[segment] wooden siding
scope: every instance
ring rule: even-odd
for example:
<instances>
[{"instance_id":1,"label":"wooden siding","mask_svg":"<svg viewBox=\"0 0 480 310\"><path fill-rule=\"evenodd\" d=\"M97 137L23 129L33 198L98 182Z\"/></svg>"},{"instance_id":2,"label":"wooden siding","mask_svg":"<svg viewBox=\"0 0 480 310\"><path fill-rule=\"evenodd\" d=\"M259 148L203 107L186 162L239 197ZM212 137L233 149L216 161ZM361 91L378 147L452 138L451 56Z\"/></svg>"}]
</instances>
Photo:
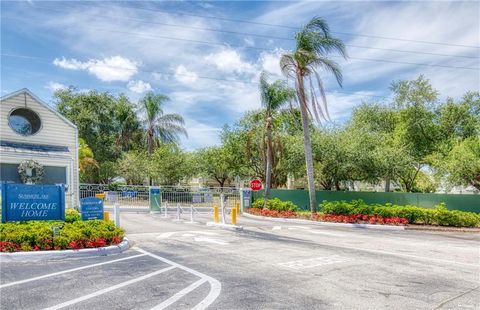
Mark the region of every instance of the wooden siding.
<instances>
[{"instance_id":1,"label":"wooden siding","mask_svg":"<svg viewBox=\"0 0 480 310\"><path fill-rule=\"evenodd\" d=\"M61 117L38 101L27 92L21 92L14 96L8 97L0 102L0 140L28 143L49 145L66 146L71 154L73 162L72 169L68 168L68 173L69 183L71 182L71 189L75 189L71 192L75 197L75 205L77 205L79 180L78 173L78 157L76 128L64 121ZM26 107L36 112L40 117L42 124L41 129L35 134L31 136L24 136L17 133L8 125L8 117L11 111L21 107ZM31 157L39 162L46 161L51 163L52 158L47 159L40 157L39 158ZM57 160L58 165L66 165L65 158ZM5 153L5 160L8 156L11 162L12 158ZM69 199L67 196L67 204L69 204Z\"/></svg>"}]
</instances>

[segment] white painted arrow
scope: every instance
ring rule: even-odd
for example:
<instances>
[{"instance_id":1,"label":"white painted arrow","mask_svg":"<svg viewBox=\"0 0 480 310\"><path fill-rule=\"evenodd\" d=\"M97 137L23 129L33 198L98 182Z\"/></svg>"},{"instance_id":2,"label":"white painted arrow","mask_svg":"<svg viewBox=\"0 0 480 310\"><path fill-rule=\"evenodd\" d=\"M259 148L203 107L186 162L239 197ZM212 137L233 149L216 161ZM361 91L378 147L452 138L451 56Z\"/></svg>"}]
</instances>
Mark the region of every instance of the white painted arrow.
<instances>
[{"instance_id":1,"label":"white painted arrow","mask_svg":"<svg viewBox=\"0 0 480 310\"><path fill-rule=\"evenodd\" d=\"M228 242L220 241L222 240L215 239L204 237L194 237L194 240L197 242L204 242L216 244L221 245L228 245Z\"/></svg>"}]
</instances>

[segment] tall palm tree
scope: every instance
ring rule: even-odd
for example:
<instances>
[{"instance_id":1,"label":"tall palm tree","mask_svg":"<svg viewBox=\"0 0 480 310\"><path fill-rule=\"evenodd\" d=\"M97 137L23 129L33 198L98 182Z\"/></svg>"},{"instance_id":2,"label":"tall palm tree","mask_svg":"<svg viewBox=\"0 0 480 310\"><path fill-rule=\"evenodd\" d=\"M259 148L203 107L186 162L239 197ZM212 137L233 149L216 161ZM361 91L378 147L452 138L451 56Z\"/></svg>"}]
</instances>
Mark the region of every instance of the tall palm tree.
<instances>
[{"instance_id":1,"label":"tall palm tree","mask_svg":"<svg viewBox=\"0 0 480 310\"><path fill-rule=\"evenodd\" d=\"M342 86L342 73L337 63L328 57L330 53L336 52L346 59L347 57L345 47L342 41L331 36L329 27L325 20L319 17L315 17L307 24L295 35L296 43L295 49L291 52L282 55L280 62L281 69L284 75L288 78L293 78L295 82L295 86L301 114L304 139L304 146L311 212L316 212L316 205L315 188L313 172L313 162L309 126L309 120L313 117L319 121L322 119L329 119L325 91L322 80L319 74L319 70L324 70L334 75L338 84ZM314 85L315 80L321 99L321 103L317 99L316 90Z\"/></svg>"},{"instance_id":2,"label":"tall palm tree","mask_svg":"<svg viewBox=\"0 0 480 310\"><path fill-rule=\"evenodd\" d=\"M166 143L171 142L177 143L181 134L187 137L187 133L184 127L184 118L178 114L164 114L162 106L170 99L166 96L161 94L155 94L152 92L148 92L140 101L140 108L145 114L145 121L144 119L146 133L147 149L149 154L151 155L160 142Z\"/></svg>"},{"instance_id":3,"label":"tall palm tree","mask_svg":"<svg viewBox=\"0 0 480 310\"><path fill-rule=\"evenodd\" d=\"M267 145L266 167L266 171L265 175L266 183L264 195L265 201L264 208L267 208L267 201L269 197L272 180L272 163L273 159L272 134L272 125L274 113L284 106L287 102L291 102L295 97L295 91L287 85L286 81L276 81L272 83L268 83L268 74L265 72L261 72L259 86L262 104L265 109L265 121Z\"/></svg>"},{"instance_id":4,"label":"tall palm tree","mask_svg":"<svg viewBox=\"0 0 480 310\"><path fill-rule=\"evenodd\" d=\"M141 134L140 128L140 124L135 113L135 109L133 104L124 96L120 95L118 102L115 108L115 124L117 132L115 140L115 145L116 143L118 153L121 153L130 149L133 141L135 137Z\"/></svg>"}]
</instances>

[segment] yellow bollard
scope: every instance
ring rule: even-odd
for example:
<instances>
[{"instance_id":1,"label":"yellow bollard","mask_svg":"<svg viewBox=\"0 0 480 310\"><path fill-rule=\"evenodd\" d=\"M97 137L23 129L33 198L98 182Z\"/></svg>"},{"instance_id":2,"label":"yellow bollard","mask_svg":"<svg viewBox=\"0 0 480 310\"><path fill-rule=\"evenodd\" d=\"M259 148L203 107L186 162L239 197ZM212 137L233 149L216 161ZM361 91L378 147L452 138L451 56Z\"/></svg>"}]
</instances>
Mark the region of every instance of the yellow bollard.
<instances>
[{"instance_id":1,"label":"yellow bollard","mask_svg":"<svg viewBox=\"0 0 480 310\"><path fill-rule=\"evenodd\" d=\"M237 210L236 208L232 208L231 213L231 221L232 225L236 225L237 221Z\"/></svg>"},{"instance_id":2,"label":"yellow bollard","mask_svg":"<svg viewBox=\"0 0 480 310\"><path fill-rule=\"evenodd\" d=\"M108 222L110 220L109 217L109 212L105 211L104 212L104 221Z\"/></svg>"},{"instance_id":3,"label":"yellow bollard","mask_svg":"<svg viewBox=\"0 0 480 310\"><path fill-rule=\"evenodd\" d=\"M105 199L106 194L104 193L99 193L95 194L95 196L96 198Z\"/></svg>"},{"instance_id":4,"label":"yellow bollard","mask_svg":"<svg viewBox=\"0 0 480 310\"><path fill-rule=\"evenodd\" d=\"M217 223L219 222L219 215L218 206L214 206L214 222Z\"/></svg>"},{"instance_id":5,"label":"yellow bollard","mask_svg":"<svg viewBox=\"0 0 480 310\"><path fill-rule=\"evenodd\" d=\"M237 214L240 214L240 202L236 202L236 208Z\"/></svg>"}]
</instances>

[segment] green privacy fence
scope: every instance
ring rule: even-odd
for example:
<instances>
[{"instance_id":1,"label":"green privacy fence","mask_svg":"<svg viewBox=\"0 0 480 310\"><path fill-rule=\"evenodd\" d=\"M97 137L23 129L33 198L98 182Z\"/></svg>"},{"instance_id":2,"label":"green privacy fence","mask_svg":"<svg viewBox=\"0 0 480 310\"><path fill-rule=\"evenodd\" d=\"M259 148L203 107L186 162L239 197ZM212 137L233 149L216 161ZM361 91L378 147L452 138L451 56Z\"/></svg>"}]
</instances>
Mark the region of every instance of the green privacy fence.
<instances>
[{"instance_id":1,"label":"green privacy fence","mask_svg":"<svg viewBox=\"0 0 480 310\"><path fill-rule=\"evenodd\" d=\"M369 204L380 203L378 204L390 203L400 205L410 204L425 208L431 208L441 203L445 203L447 208L451 210L459 210L480 213L480 195L472 194L437 194L415 193L381 192L354 192L332 191L317 191L316 196L319 203L324 200L331 201L338 201L343 200L348 201L360 199ZM271 198L278 198L287 201L291 201L302 209L309 210L308 190L293 190L271 189ZM254 199L263 195L263 191L259 191L254 193Z\"/></svg>"}]
</instances>

